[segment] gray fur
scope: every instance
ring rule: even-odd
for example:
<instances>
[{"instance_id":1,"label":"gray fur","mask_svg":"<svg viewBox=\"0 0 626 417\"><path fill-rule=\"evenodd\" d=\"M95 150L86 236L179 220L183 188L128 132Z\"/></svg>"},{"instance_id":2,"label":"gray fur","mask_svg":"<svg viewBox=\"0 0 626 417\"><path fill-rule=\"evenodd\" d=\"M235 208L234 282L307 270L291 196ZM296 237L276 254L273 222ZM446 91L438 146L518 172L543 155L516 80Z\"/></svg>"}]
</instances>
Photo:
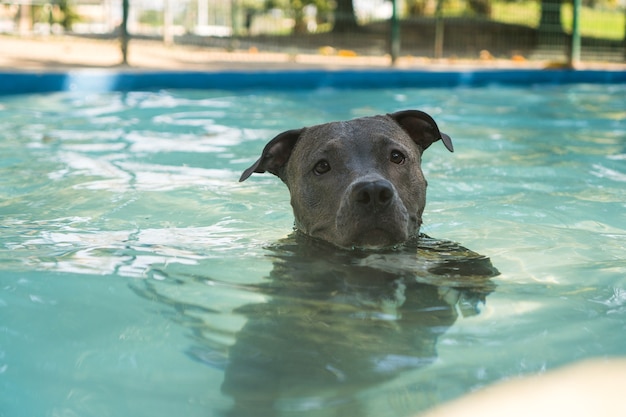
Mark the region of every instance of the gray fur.
<instances>
[{"instance_id":1,"label":"gray fur","mask_svg":"<svg viewBox=\"0 0 626 417\"><path fill-rule=\"evenodd\" d=\"M440 132L434 120L428 114L415 110L409 110L396 113L323 124L281 133L266 145L260 158L242 174L240 181L244 181L253 173L270 172L280 177L289 189L297 229L304 234L327 241L341 247L384 247L402 243L419 234L425 204L427 183L421 169L422 154L432 143L441 139L449 150L453 151L451 139Z\"/></svg>"}]
</instances>

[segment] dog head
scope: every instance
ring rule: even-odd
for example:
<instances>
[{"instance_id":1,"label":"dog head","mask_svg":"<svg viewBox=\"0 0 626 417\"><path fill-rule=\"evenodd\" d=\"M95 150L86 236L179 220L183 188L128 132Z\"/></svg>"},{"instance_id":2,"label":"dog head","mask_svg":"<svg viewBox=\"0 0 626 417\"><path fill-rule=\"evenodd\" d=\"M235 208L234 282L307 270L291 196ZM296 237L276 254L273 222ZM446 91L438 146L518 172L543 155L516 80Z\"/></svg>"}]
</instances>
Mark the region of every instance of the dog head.
<instances>
[{"instance_id":1,"label":"dog head","mask_svg":"<svg viewBox=\"0 0 626 417\"><path fill-rule=\"evenodd\" d=\"M283 132L270 141L265 147L260 158L241 175L240 181L244 181L253 173L269 172L278 176L289 188L297 229L307 235L327 241L340 247L383 247L401 243L418 234L422 221L427 183L421 169L421 155L432 143L441 139L448 150L454 151L450 137L440 132L436 123L428 114L414 109L390 114L329 123Z\"/></svg>"}]
</instances>

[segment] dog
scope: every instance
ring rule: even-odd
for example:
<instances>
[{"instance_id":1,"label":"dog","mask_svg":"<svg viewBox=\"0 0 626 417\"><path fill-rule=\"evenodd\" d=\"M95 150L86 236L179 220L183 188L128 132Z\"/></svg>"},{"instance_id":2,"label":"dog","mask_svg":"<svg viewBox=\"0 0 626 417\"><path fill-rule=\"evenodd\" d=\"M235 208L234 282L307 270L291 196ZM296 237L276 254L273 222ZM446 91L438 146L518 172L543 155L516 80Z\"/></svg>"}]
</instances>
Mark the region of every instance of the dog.
<instances>
[{"instance_id":1,"label":"dog","mask_svg":"<svg viewBox=\"0 0 626 417\"><path fill-rule=\"evenodd\" d=\"M432 117L420 110L406 110L389 114L328 123L282 132L265 146L259 159L241 174L240 183L255 173L269 172L279 177L289 188L296 229L303 234L325 241L342 248L381 248L401 244L418 236L425 204L427 182L421 169L422 154L432 143L441 140L449 151L453 152L452 139L441 132Z\"/></svg>"},{"instance_id":2,"label":"dog","mask_svg":"<svg viewBox=\"0 0 626 417\"><path fill-rule=\"evenodd\" d=\"M499 274L488 258L452 242L436 240L420 233L427 183L421 169L422 153L433 143L440 140L450 152L454 151L451 138L440 131L432 116L417 110L408 110L389 114L324 124L281 132L265 146L259 159L241 174L240 181L245 181L254 173L271 173L279 177L289 188L295 220L296 232L267 248L273 261L273 269L263 282L254 285L254 293L264 294L263 302L247 304L234 311L247 319L228 351L222 391L233 399L233 406L225 415L236 417L276 416L304 410L324 410L325 415L366 415L367 404L359 393L407 372L427 366L437 359L437 340L458 318L476 315L495 287L490 278ZM198 345L190 353L198 362L213 355Z\"/></svg>"}]
</instances>

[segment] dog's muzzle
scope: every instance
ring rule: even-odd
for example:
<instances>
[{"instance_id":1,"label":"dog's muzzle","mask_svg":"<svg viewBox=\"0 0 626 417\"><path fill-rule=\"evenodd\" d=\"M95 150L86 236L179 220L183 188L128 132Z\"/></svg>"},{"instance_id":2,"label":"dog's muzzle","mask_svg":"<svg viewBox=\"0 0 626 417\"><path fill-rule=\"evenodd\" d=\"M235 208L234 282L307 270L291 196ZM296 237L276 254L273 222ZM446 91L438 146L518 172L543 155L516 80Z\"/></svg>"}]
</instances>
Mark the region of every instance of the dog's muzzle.
<instances>
[{"instance_id":1,"label":"dog's muzzle","mask_svg":"<svg viewBox=\"0 0 626 417\"><path fill-rule=\"evenodd\" d=\"M336 221L336 227L339 239L340 245L346 247L360 246L373 247L379 247L390 246L406 240L409 234L409 216L393 184L384 178L377 176L354 181L347 189L338 211Z\"/></svg>"}]
</instances>

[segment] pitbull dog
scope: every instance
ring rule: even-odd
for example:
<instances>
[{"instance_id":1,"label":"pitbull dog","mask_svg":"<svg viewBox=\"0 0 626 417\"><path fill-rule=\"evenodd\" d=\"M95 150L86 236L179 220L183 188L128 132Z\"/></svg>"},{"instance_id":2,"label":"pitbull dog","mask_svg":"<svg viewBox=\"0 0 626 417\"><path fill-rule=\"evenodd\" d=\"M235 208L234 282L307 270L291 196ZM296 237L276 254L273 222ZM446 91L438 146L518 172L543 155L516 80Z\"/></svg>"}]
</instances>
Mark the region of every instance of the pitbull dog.
<instances>
[{"instance_id":1,"label":"pitbull dog","mask_svg":"<svg viewBox=\"0 0 626 417\"><path fill-rule=\"evenodd\" d=\"M431 116L419 110L407 110L390 114L329 123L282 132L265 146L260 158L241 175L240 182L245 180L253 173L269 172L279 177L289 188L297 231L344 248L378 248L396 245L418 236L424 209L427 183L421 169L422 154L432 143L441 140L449 151L454 152L451 138L441 132Z\"/></svg>"}]
</instances>

